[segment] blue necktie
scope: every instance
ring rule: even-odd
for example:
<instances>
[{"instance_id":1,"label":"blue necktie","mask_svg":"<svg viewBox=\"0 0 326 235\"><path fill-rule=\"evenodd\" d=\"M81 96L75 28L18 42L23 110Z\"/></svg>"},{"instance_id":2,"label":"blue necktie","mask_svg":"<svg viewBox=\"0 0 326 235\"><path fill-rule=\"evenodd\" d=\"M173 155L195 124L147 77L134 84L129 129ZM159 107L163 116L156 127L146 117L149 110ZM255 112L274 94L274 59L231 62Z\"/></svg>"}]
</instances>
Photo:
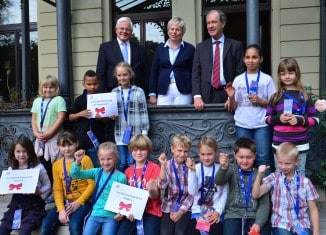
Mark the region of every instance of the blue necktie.
<instances>
[{"instance_id":1,"label":"blue necktie","mask_svg":"<svg viewBox=\"0 0 326 235\"><path fill-rule=\"evenodd\" d=\"M123 42L122 43L122 52L123 58L126 63L129 63L128 58L128 52L127 43Z\"/></svg>"}]
</instances>

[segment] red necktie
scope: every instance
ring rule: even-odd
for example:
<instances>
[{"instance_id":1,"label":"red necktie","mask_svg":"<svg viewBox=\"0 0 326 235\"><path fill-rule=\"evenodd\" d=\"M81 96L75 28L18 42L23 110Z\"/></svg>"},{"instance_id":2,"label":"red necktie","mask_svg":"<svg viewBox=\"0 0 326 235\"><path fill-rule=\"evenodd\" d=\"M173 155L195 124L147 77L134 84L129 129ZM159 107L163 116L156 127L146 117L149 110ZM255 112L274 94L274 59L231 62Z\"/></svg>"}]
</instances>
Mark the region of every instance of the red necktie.
<instances>
[{"instance_id":1,"label":"red necktie","mask_svg":"<svg viewBox=\"0 0 326 235\"><path fill-rule=\"evenodd\" d=\"M219 47L220 41L216 41L215 53L214 57L213 74L213 78L212 85L214 88L218 88L220 85L220 49Z\"/></svg>"}]
</instances>

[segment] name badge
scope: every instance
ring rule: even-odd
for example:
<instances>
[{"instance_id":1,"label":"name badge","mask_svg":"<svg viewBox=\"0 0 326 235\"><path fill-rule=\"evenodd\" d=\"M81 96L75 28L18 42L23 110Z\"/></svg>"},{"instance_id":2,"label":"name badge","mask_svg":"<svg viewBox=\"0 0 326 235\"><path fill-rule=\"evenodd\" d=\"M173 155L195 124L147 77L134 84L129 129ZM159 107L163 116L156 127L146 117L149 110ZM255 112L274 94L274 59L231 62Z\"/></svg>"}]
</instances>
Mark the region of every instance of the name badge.
<instances>
[{"instance_id":1,"label":"name badge","mask_svg":"<svg viewBox=\"0 0 326 235\"><path fill-rule=\"evenodd\" d=\"M132 134L132 126L128 126L130 125L126 126L126 127L123 134L122 142L126 144L129 144Z\"/></svg>"},{"instance_id":2,"label":"name badge","mask_svg":"<svg viewBox=\"0 0 326 235\"><path fill-rule=\"evenodd\" d=\"M284 112L282 113L287 114L292 114L293 102L293 100L291 99L284 99Z\"/></svg>"},{"instance_id":3,"label":"name badge","mask_svg":"<svg viewBox=\"0 0 326 235\"><path fill-rule=\"evenodd\" d=\"M19 210L15 210L14 215L12 226L13 227L11 228L15 230L20 229L21 223L22 209L17 209Z\"/></svg>"}]
</instances>

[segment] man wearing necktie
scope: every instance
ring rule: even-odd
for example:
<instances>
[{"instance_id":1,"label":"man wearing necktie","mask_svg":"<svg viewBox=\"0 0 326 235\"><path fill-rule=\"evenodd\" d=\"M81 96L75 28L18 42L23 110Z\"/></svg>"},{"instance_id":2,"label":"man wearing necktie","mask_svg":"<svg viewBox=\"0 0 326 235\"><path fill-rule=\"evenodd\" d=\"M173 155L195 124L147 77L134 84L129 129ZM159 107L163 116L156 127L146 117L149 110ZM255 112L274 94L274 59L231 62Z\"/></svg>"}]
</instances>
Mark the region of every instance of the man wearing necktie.
<instances>
[{"instance_id":1,"label":"man wearing necktie","mask_svg":"<svg viewBox=\"0 0 326 235\"><path fill-rule=\"evenodd\" d=\"M131 65L136 75L135 81L135 85L141 87L144 91L146 95L148 91L148 73L146 72L145 51L143 47L137 43L131 42L130 39L132 35L133 29L133 24L130 18L126 17L120 17L116 23L115 30L117 38L110 41L102 43L100 46L98 57L96 72L101 81L100 92L110 92L114 88L118 86L118 83L114 73L115 66L120 62L125 61Z\"/></svg>"},{"instance_id":2,"label":"man wearing necktie","mask_svg":"<svg viewBox=\"0 0 326 235\"><path fill-rule=\"evenodd\" d=\"M245 71L245 67L242 60L243 58L243 47L241 42L225 37L223 32L226 22L226 15L221 10L211 10L206 17L207 28L210 38L198 44L197 43L194 59L192 73L192 92L194 99L194 107L199 111L204 109L205 103L224 103L227 99L227 95L224 89L227 83L232 83L235 77Z\"/></svg>"}]
</instances>

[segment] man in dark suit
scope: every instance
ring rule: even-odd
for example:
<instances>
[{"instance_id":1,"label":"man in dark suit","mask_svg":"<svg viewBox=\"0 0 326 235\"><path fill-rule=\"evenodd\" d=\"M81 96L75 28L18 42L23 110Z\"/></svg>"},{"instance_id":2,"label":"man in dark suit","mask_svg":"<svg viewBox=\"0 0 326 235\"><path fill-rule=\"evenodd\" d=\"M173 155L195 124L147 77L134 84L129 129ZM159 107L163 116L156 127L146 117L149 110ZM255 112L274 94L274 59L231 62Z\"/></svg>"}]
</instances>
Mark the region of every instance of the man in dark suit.
<instances>
[{"instance_id":1,"label":"man in dark suit","mask_svg":"<svg viewBox=\"0 0 326 235\"><path fill-rule=\"evenodd\" d=\"M114 75L114 71L115 67L119 62L124 61L129 63L132 67L134 71L136 76L135 81L135 85L140 86L144 91L146 95L148 91L148 80L145 65L145 51L143 47L136 43L130 41L133 29L133 24L130 18L126 17L122 17L117 20L115 28L117 38L108 42L101 44L99 51L96 72L101 82L100 92L109 92L118 85L117 79ZM127 54L125 59L123 53L124 46L126 46Z\"/></svg>"},{"instance_id":2,"label":"man in dark suit","mask_svg":"<svg viewBox=\"0 0 326 235\"><path fill-rule=\"evenodd\" d=\"M203 110L205 103L224 103L227 99L227 95L224 88L227 83L232 82L236 76L244 72L245 68L243 62L243 47L241 42L225 37L223 32L226 22L226 15L221 10L211 10L206 17L207 30L211 38L208 39L200 43L196 46L192 72L192 93L194 97L194 107L198 110ZM216 74L219 73L219 78L218 86L213 86L213 80L214 62L216 46L219 46L219 69L215 70Z\"/></svg>"}]
</instances>

